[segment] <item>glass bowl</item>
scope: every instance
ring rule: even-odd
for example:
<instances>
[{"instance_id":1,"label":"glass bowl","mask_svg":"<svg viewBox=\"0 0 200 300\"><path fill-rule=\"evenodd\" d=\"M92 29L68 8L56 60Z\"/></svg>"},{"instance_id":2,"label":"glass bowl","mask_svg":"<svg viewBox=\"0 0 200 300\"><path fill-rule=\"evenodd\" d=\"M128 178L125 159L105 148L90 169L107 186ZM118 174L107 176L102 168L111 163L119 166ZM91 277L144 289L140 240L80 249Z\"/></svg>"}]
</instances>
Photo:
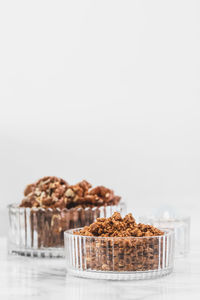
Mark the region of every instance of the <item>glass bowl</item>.
<instances>
[{"instance_id":1,"label":"glass bowl","mask_svg":"<svg viewBox=\"0 0 200 300\"><path fill-rule=\"evenodd\" d=\"M64 257L64 230L92 224L98 217L110 217L116 210L122 214L126 213L126 206L124 202L122 202L115 206L105 206L89 208L81 208L61 209L28 208L20 207L16 204L12 204L8 206L9 216L8 252L11 254L16 254L25 256L40 257Z\"/></svg>"},{"instance_id":2,"label":"glass bowl","mask_svg":"<svg viewBox=\"0 0 200 300\"><path fill-rule=\"evenodd\" d=\"M150 279L168 274L173 271L174 241L174 232L170 230L164 230L164 236L138 237L106 237L84 236L73 234L81 229L67 230L64 234L67 269L68 273L74 276L97 279L123 280L140 279Z\"/></svg>"},{"instance_id":3,"label":"glass bowl","mask_svg":"<svg viewBox=\"0 0 200 300\"><path fill-rule=\"evenodd\" d=\"M182 257L188 254L190 249L190 226L191 218L188 216L185 217L179 216L158 217L154 216L144 216L139 218L139 221L143 223L152 225L156 227L159 227L162 231L162 228L168 228L174 231L175 237L175 258Z\"/></svg>"}]
</instances>

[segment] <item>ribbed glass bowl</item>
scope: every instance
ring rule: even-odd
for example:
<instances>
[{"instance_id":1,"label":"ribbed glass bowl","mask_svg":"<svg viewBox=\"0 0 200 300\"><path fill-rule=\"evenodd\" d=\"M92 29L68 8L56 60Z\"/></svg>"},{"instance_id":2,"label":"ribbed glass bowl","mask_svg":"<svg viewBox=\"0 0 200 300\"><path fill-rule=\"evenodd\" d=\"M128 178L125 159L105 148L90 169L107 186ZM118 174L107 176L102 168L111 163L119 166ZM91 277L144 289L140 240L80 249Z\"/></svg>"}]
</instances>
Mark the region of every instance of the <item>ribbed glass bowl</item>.
<instances>
[{"instance_id":1,"label":"ribbed glass bowl","mask_svg":"<svg viewBox=\"0 0 200 300\"><path fill-rule=\"evenodd\" d=\"M156 227L159 227L162 231L162 228L167 228L173 230L174 230L175 240L175 258L182 257L188 254L190 249L190 228L191 218L188 216L184 217L176 216L178 217L165 218L161 218L153 216L152 217L144 216L139 218L139 222L145 223L146 224L150 224Z\"/></svg>"},{"instance_id":2,"label":"ribbed glass bowl","mask_svg":"<svg viewBox=\"0 0 200 300\"><path fill-rule=\"evenodd\" d=\"M9 219L8 249L8 253L26 256L39 257L64 257L64 231L72 228L76 228L91 224L99 217L109 217L116 211L122 214L126 212L126 205L122 202L114 206L105 206L90 208L86 208L56 209L46 208L48 209L40 208L26 208L20 207L16 204L8 205Z\"/></svg>"},{"instance_id":3,"label":"ribbed glass bowl","mask_svg":"<svg viewBox=\"0 0 200 300\"><path fill-rule=\"evenodd\" d=\"M173 268L174 252L174 232L170 230L164 230L164 236L140 237L105 237L83 236L74 234L78 229L73 229L64 232L66 264L68 273L74 276L97 279L123 280L140 279L150 279L171 273Z\"/></svg>"}]
</instances>

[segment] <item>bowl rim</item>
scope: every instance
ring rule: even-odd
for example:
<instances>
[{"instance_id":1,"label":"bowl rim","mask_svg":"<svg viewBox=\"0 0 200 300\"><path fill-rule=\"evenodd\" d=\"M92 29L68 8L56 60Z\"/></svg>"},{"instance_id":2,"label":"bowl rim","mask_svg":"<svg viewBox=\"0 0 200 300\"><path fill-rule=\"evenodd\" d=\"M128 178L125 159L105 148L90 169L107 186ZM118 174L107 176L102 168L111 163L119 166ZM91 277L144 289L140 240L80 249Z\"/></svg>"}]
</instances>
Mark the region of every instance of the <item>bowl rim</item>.
<instances>
[{"instance_id":1,"label":"bowl rim","mask_svg":"<svg viewBox=\"0 0 200 300\"><path fill-rule=\"evenodd\" d=\"M12 209L18 211L41 211L45 212L46 211L51 212L55 212L55 211L59 212L76 211L85 211L90 210L94 211L98 209L101 210L112 207L118 207L122 208L122 209L126 207L126 205L125 201L119 201L119 203L115 205L106 205L90 207L83 208L81 207L63 208L55 208L47 207L49 208L37 207L19 207L20 203L12 203L8 205L7 206L8 210Z\"/></svg>"},{"instance_id":2,"label":"bowl rim","mask_svg":"<svg viewBox=\"0 0 200 300\"><path fill-rule=\"evenodd\" d=\"M179 215L172 218L167 218L157 217L153 215L143 215L141 216L140 216L139 220L145 220L145 218L147 222L155 222L166 223L181 222L179 221L186 222L191 222L191 216L187 215L180 215L179 217Z\"/></svg>"},{"instance_id":3,"label":"bowl rim","mask_svg":"<svg viewBox=\"0 0 200 300\"><path fill-rule=\"evenodd\" d=\"M79 230L84 228L85 227L81 227L77 228L71 229L64 231L64 241L67 236L74 237L84 238L99 239L111 240L120 239L124 240L125 239L132 239L130 240L139 239L147 239L158 238L162 238L170 236L174 237L174 230L170 228L162 228L162 231L164 231L164 235L149 236L135 237L131 236L123 237L108 237L94 236L80 235L76 235L72 233L75 231L79 231Z\"/></svg>"}]
</instances>

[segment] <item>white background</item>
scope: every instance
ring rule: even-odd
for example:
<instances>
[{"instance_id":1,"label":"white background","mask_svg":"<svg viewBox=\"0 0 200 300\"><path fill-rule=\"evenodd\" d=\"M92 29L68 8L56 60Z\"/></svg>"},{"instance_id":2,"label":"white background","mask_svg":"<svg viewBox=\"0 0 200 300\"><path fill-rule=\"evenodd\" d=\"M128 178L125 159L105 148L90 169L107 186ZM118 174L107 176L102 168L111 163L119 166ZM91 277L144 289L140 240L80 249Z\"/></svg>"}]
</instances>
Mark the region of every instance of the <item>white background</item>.
<instances>
[{"instance_id":1,"label":"white background","mask_svg":"<svg viewBox=\"0 0 200 300\"><path fill-rule=\"evenodd\" d=\"M0 0L0 7L0 209L0 233L6 233L6 219L5 208L8 203L20 201L25 185L45 175L53 175L65 178L70 184L86 178L95 185L102 184L112 188L126 200L129 208L137 215L149 210L168 205L192 215L194 222L200 207L200 88L200 2L191 0L145 1L110 0L20 1Z\"/></svg>"}]
</instances>

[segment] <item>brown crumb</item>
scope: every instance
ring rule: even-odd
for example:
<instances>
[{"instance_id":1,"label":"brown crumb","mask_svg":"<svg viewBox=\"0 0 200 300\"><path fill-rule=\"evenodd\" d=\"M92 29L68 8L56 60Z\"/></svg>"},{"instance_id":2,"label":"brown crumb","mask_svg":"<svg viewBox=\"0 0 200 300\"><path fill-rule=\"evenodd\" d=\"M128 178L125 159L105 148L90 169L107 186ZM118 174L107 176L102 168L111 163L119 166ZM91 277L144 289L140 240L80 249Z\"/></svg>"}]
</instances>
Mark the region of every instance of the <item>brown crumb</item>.
<instances>
[{"instance_id":1,"label":"brown crumb","mask_svg":"<svg viewBox=\"0 0 200 300\"><path fill-rule=\"evenodd\" d=\"M54 208L58 207L61 208L65 208L67 203L67 198L65 195L65 193L69 185L68 184L65 180L52 176L47 176L49 177L44 177L40 179L35 183L31 184L27 186L24 192L25 197L22 201L20 205L20 207L40 207L44 208L49 207Z\"/></svg>"},{"instance_id":2,"label":"brown crumb","mask_svg":"<svg viewBox=\"0 0 200 300\"><path fill-rule=\"evenodd\" d=\"M98 271L145 271L158 269L163 264L163 251L166 251L163 247L164 232L150 225L137 224L131 213L122 218L120 213L115 212L110 218L99 218L92 224L74 232L78 239L80 239L79 245L82 245L80 263L80 268ZM80 241L84 238L84 242Z\"/></svg>"},{"instance_id":3,"label":"brown crumb","mask_svg":"<svg viewBox=\"0 0 200 300\"><path fill-rule=\"evenodd\" d=\"M74 185L70 185L63 179L53 176L48 176L40 179L34 183L28 185L24 191L24 198L19 206L23 208L30 208L31 239L35 240L35 232L37 232L37 242L38 248L47 247L59 247L64 245L64 231L68 229L82 227L90 224L94 222L98 216L105 214L104 206L117 205L120 199L120 197L114 195L114 192L104 187L98 187L93 189L90 183L84 180ZM27 219L29 214L27 213Z\"/></svg>"},{"instance_id":4,"label":"brown crumb","mask_svg":"<svg viewBox=\"0 0 200 300\"><path fill-rule=\"evenodd\" d=\"M40 179L36 182L28 185L25 190L24 193L25 198L21 201L20 207L28 207L57 208L61 209L65 208L69 209L75 207L85 208L88 207L96 207L113 205L117 205L121 198L115 195L113 191L107 188L102 186L96 187L91 190L92 186L88 181L84 180L74 185L70 185L63 179L52 176L48 176Z\"/></svg>"},{"instance_id":5,"label":"brown crumb","mask_svg":"<svg viewBox=\"0 0 200 300\"><path fill-rule=\"evenodd\" d=\"M154 227L155 226L141 224L137 224L131 213L122 218L120 214L121 213L115 212L111 217L106 219L104 218L97 218L96 222L95 222L89 226L87 226L82 229L78 232L76 232L76 234L81 235L88 235L89 232L91 236L111 237L132 237L155 236L159 236L165 234L162 231Z\"/></svg>"}]
</instances>

